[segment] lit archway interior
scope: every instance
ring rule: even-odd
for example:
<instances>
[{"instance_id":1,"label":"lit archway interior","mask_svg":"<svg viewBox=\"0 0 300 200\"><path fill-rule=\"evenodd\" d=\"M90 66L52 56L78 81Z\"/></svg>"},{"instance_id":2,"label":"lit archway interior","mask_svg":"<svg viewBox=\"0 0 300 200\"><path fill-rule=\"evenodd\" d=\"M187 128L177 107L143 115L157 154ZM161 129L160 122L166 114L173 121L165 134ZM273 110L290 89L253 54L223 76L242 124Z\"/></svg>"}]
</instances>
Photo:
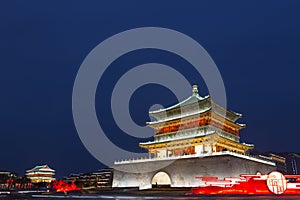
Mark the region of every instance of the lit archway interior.
<instances>
[{"instance_id":1,"label":"lit archway interior","mask_svg":"<svg viewBox=\"0 0 300 200\"><path fill-rule=\"evenodd\" d=\"M168 186L166 185L171 185L171 180L168 174L164 172L159 172L157 173L156 173L152 180L152 185L163 185Z\"/></svg>"}]
</instances>

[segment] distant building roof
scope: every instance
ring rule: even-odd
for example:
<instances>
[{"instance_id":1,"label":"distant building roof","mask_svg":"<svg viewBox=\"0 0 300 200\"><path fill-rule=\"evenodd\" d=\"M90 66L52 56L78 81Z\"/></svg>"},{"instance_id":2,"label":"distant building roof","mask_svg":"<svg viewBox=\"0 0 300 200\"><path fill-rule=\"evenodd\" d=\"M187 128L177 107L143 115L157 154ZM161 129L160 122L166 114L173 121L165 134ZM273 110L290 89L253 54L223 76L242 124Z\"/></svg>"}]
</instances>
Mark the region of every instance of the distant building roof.
<instances>
[{"instance_id":1,"label":"distant building roof","mask_svg":"<svg viewBox=\"0 0 300 200\"><path fill-rule=\"evenodd\" d=\"M27 173L41 171L49 172L53 172L54 174L55 170L51 169L48 165L39 165L37 166L36 166L33 168L29 170L26 170Z\"/></svg>"}]
</instances>

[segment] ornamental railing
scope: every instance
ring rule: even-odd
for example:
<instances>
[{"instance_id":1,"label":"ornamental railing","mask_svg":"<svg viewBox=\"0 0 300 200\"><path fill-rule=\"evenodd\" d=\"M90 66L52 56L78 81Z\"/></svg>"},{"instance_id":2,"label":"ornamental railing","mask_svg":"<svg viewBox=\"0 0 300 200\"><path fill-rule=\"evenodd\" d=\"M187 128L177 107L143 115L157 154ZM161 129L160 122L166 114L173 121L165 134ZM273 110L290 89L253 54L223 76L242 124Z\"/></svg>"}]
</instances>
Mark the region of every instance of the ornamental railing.
<instances>
[{"instance_id":1,"label":"ornamental railing","mask_svg":"<svg viewBox=\"0 0 300 200\"><path fill-rule=\"evenodd\" d=\"M115 165L122 164L136 163L143 162L159 161L168 160L172 160L189 158L193 158L200 157L198 158L212 156L231 155L237 157L246 159L271 165L275 166L277 165L273 162L262 159L257 156L241 154L239 153L228 151L223 151L221 152L216 152L210 153L212 152L198 154L182 155L178 156L160 157L153 158L145 157L135 158L123 160L118 160L114 162Z\"/></svg>"},{"instance_id":2,"label":"ornamental railing","mask_svg":"<svg viewBox=\"0 0 300 200\"><path fill-rule=\"evenodd\" d=\"M239 142L240 138L237 136L230 133L228 133L216 127L209 125L202 127L191 128L193 129L182 130L171 132L167 134L164 134L155 136L154 140L154 144L156 142L163 142L176 139L177 137L178 139L182 138L194 136L195 137L200 136L204 136L208 133L210 133L213 131L214 131L219 135L228 139L235 141L235 142ZM150 142L145 142L148 143L153 143L153 141L148 141Z\"/></svg>"}]
</instances>

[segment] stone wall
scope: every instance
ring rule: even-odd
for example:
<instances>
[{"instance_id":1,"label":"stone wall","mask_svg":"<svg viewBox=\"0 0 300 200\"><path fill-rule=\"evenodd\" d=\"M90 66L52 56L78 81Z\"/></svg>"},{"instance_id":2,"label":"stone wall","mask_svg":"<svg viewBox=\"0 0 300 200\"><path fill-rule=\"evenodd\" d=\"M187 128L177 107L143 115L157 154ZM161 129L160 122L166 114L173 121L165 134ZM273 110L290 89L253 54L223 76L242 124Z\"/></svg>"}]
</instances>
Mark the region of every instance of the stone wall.
<instances>
[{"instance_id":1,"label":"stone wall","mask_svg":"<svg viewBox=\"0 0 300 200\"><path fill-rule=\"evenodd\" d=\"M152 188L152 179L156 173L161 172L159 171L165 172L170 176L171 182L171 187L195 187L201 185L201 180L194 177L197 176L216 176L221 179L225 177L239 177L240 174L256 174L258 171L262 174L267 174L272 171L276 170L276 167L271 165L230 155L221 155L217 156L212 156L189 158L183 158L175 160L156 160L150 161L119 164L114 165L113 187L138 187L142 189ZM157 164L162 164L163 168L157 169ZM134 172L148 171L144 173L134 173Z\"/></svg>"}]
</instances>

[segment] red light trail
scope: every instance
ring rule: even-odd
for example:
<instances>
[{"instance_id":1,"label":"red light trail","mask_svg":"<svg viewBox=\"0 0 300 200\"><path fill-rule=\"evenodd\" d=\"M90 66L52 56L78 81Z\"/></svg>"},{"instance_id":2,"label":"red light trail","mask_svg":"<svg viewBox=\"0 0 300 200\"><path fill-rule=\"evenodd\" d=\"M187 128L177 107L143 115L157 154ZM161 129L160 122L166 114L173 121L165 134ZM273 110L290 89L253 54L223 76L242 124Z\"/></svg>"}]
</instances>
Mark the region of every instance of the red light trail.
<instances>
[{"instance_id":1,"label":"red light trail","mask_svg":"<svg viewBox=\"0 0 300 200\"><path fill-rule=\"evenodd\" d=\"M267 175L263 175L241 174L239 178L233 178L229 177L219 181L218 177L195 177L201 179L204 183L204 185L192 189L192 194L274 194L278 195L283 194L300 194L300 175L283 175L278 172L272 172Z\"/></svg>"}]
</instances>

